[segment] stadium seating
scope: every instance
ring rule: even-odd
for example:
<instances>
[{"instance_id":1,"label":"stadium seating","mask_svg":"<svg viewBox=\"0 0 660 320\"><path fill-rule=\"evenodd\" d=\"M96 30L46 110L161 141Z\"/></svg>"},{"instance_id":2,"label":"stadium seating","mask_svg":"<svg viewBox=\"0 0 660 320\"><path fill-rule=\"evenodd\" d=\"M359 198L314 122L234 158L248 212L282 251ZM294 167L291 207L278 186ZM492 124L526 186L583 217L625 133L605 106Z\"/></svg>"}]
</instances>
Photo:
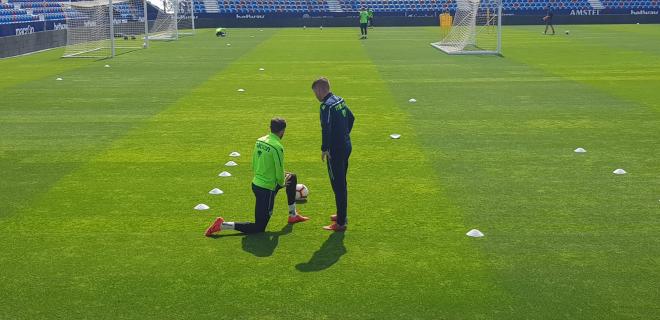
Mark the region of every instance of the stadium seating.
<instances>
[{"instance_id":1,"label":"stadium seating","mask_svg":"<svg viewBox=\"0 0 660 320\"><path fill-rule=\"evenodd\" d=\"M323 0L218 0L220 13L317 13L330 12L327 1ZM361 7L367 7L376 12L398 13L402 14L420 12L437 12L452 11L456 9L456 0L346 0L340 1L341 9L346 12L352 12L359 11ZM549 5L556 10L589 10L593 9L588 0L503 0L503 9L512 13L541 12ZM605 0L603 2L606 8L625 9L657 9L660 5L660 0ZM195 11L199 13L206 13L203 2L195 2Z\"/></svg>"},{"instance_id":2,"label":"stadium seating","mask_svg":"<svg viewBox=\"0 0 660 320\"><path fill-rule=\"evenodd\" d=\"M323 0L217 0L221 13L318 13L329 12L327 1ZM452 11L456 9L456 2L452 0L349 0L340 2L341 9L346 12L353 12L358 11L363 7L370 8L376 12L398 13L402 14L420 12L437 12ZM557 9L564 9L568 10L577 9L587 10L592 8L588 0L503 0L503 9L515 12L532 11L541 12L548 4ZM199 13L205 13L204 3L195 3L195 10ZM620 0L613 0L629 3L634 3L638 1ZM647 0L643 2L654 2L659 0Z\"/></svg>"},{"instance_id":3,"label":"stadium seating","mask_svg":"<svg viewBox=\"0 0 660 320\"><path fill-rule=\"evenodd\" d=\"M268 14L277 13L300 14L321 14L330 12L327 0L217 0L220 14ZM354 12L359 11L361 7L367 7L378 13L384 13L392 15L402 15L420 13L431 13L452 11L456 9L456 0L339 0L341 10L348 12ZM47 20L63 20L68 9L63 8L58 0L9 0L9 3L0 3L0 24L35 21L42 19ZM514 13L542 12L546 6L550 5L556 10L593 10L588 0L503 0L503 10ZM660 0L602 0L603 5L608 9L656 10L660 10ZM132 14L127 4L118 4L117 9L122 18L128 18ZM193 5L196 13L207 13L205 3L201 0L194 0ZM69 14L74 14L69 10Z\"/></svg>"},{"instance_id":4,"label":"stadium seating","mask_svg":"<svg viewBox=\"0 0 660 320\"><path fill-rule=\"evenodd\" d=\"M656 10L660 9L660 0L640 0L642 1L634 0L602 0L604 6L609 9L624 9L643 10L647 10L652 9Z\"/></svg>"},{"instance_id":5,"label":"stadium seating","mask_svg":"<svg viewBox=\"0 0 660 320\"><path fill-rule=\"evenodd\" d=\"M66 20L66 15L73 16L81 15L73 10L63 8L58 0L10 0L10 3L0 3L0 24L9 24L23 22L40 21L42 18L46 21ZM118 11L121 18L130 18L134 13L126 3L121 3L116 6L116 10ZM141 14L141 9L139 13Z\"/></svg>"},{"instance_id":6,"label":"stadium seating","mask_svg":"<svg viewBox=\"0 0 660 320\"><path fill-rule=\"evenodd\" d=\"M194 11L197 13L205 13L206 11L206 9L203 1L195 0L193 2L194 7Z\"/></svg>"},{"instance_id":7,"label":"stadium seating","mask_svg":"<svg viewBox=\"0 0 660 320\"><path fill-rule=\"evenodd\" d=\"M40 21L42 16L44 20L64 20L66 10L61 6L59 2L51 0L19 0L6 3L0 3L0 24L8 24L24 22Z\"/></svg>"},{"instance_id":8,"label":"stadium seating","mask_svg":"<svg viewBox=\"0 0 660 320\"><path fill-rule=\"evenodd\" d=\"M434 0L402 0L398 1L384 0L366 0L364 1L346 1L342 2L342 9L345 11L358 11L362 7L370 8L376 12L436 12L451 11L456 9L456 1ZM521 11L542 11L548 4L556 9L591 9L591 6L587 0L565 0L561 1L557 0L503 0L503 10L516 12Z\"/></svg>"},{"instance_id":9,"label":"stadium seating","mask_svg":"<svg viewBox=\"0 0 660 320\"><path fill-rule=\"evenodd\" d=\"M219 0L218 2L220 13L253 13L257 14L268 13L300 13L323 12L329 11L326 0ZM196 12L199 12L201 6L195 5Z\"/></svg>"}]
</instances>

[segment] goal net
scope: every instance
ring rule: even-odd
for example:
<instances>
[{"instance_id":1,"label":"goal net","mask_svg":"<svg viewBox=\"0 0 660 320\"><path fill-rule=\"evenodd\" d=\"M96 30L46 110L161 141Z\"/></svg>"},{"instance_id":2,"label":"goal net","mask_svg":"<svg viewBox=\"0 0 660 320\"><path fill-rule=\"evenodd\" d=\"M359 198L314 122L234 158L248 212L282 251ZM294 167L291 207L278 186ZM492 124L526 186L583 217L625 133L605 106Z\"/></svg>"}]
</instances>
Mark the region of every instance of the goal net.
<instances>
[{"instance_id":1,"label":"goal net","mask_svg":"<svg viewBox=\"0 0 660 320\"><path fill-rule=\"evenodd\" d=\"M432 43L431 45L449 54L501 54L501 13L502 7L501 0L456 0L456 9L450 27L440 42ZM445 22L447 17L440 16Z\"/></svg>"},{"instance_id":2,"label":"goal net","mask_svg":"<svg viewBox=\"0 0 660 320\"><path fill-rule=\"evenodd\" d=\"M70 9L65 13L67 24L67 44L65 50L64 57L81 57L106 58L131 51L147 47L148 41L146 11L146 0L93 0L89 1L77 1L61 3Z\"/></svg>"},{"instance_id":3,"label":"goal net","mask_svg":"<svg viewBox=\"0 0 660 320\"><path fill-rule=\"evenodd\" d=\"M177 25L179 35L193 35L195 32L195 26L194 5L193 0L177 0L178 4Z\"/></svg>"},{"instance_id":4,"label":"goal net","mask_svg":"<svg viewBox=\"0 0 660 320\"><path fill-rule=\"evenodd\" d=\"M192 0L163 0L161 5L153 5L158 8L157 18L153 21L150 29L151 39L156 40L175 40L184 35L190 35L194 34L194 6Z\"/></svg>"}]
</instances>

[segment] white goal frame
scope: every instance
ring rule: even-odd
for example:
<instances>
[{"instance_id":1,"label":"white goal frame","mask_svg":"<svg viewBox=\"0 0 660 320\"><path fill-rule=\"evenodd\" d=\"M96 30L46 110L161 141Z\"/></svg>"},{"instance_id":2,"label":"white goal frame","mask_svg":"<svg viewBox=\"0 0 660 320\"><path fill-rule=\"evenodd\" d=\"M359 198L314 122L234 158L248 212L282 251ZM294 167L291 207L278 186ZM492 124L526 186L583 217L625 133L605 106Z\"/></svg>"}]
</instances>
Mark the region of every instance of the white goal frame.
<instances>
[{"instance_id":1,"label":"white goal frame","mask_svg":"<svg viewBox=\"0 0 660 320\"><path fill-rule=\"evenodd\" d=\"M448 34L440 42L431 43L432 46L450 55L501 55L502 49L502 0L492 0L496 5L496 16L496 24L491 14L490 7L486 5L486 12L485 23L478 18L485 19L480 15L482 8L482 3L489 0L456 0L458 6L453 17L452 26ZM488 28L496 27L496 42L494 48L481 48L479 45L479 36Z\"/></svg>"},{"instance_id":2,"label":"white goal frame","mask_svg":"<svg viewBox=\"0 0 660 320\"><path fill-rule=\"evenodd\" d=\"M177 40L184 35L195 35L195 17L194 0L165 0L163 8L155 6L158 10L156 18L152 23L150 30L152 40L161 40L166 41ZM186 26L188 18L191 24ZM182 8L187 10L190 12L182 11ZM181 3L186 3L186 5L181 6Z\"/></svg>"},{"instance_id":3,"label":"white goal frame","mask_svg":"<svg viewBox=\"0 0 660 320\"><path fill-rule=\"evenodd\" d=\"M62 2L61 5L74 10L65 13L67 22L67 44L63 58L111 58L117 55L117 49L135 50L149 47L149 36L147 8L147 0L92 0L90 1L76 1ZM126 46L118 45L115 30L119 28L122 21L116 22L114 7L115 4L127 3L131 1L138 1L142 4L143 17L139 17L137 23L133 23L136 27L138 23L145 25L143 30L131 34L132 40L141 40L139 46ZM92 17L98 19L105 19L98 25L100 21L83 20L76 9L82 11L86 10L88 15L85 19ZM89 33L86 38L80 35L85 32ZM108 50L107 54L98 52ZM107 17L103 17L106 13L107 9ZM81 22L84 25L80 27ZM90 24L88 27L86 23Z\"/></svg>"}]
</instances>

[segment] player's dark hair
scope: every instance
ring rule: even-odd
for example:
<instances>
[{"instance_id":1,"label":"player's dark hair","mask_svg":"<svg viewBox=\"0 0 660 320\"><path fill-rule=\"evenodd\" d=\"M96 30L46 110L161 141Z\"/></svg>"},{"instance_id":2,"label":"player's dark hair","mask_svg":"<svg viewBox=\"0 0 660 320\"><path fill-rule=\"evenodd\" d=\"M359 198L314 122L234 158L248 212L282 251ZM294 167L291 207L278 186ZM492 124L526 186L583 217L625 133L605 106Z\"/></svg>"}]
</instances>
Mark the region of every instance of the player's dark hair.
<instances>
[{"instance_id":1,"label":"player's dark hair","mask_svg":"<svg viewBox=\"0 0 660 320\"><path fill-rule=\"evenodd\" d=\"M322 87L328 89L329 91L330 86L328 78L322 77L313 82L312 87L312 89L314 89L318 87Z\"/></svg>"},{"instance_id":2,"label":"player's dark hair","mask_svg":"<svg viewBox=\"0 0 660 320\"><path fill-rule=\"evenodd\" d=\"M272 119L271 118L270 127L272 133L276 133L280 132L286 128L286 122L284 119L277 117L276 117Z\"/></svg>"}]
</instances>

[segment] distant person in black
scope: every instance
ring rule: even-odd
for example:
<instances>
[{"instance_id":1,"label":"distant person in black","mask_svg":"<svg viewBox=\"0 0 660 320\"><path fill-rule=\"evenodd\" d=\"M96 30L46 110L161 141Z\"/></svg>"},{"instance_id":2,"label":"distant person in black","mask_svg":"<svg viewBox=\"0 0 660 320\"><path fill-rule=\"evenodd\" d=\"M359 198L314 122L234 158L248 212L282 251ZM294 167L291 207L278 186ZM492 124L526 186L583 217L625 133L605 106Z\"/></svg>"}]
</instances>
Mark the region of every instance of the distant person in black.
<instances>
[{"instance_id":1,"label":"distant person in black","mask_svg":"<svg viewBox=\"0 0 660 320\"><path fill-rule=\"evenodd\" d=\"M555 33L555 30L552 23L553 16L554 14L551 7L550 6L546 6L546 14L543 18L544 22L545 20L546 25L545 29L544 34L547 34L548 30L548 27L550 27L552 31L552 35L556 34Z\"/></svg>"}]
</instances>

